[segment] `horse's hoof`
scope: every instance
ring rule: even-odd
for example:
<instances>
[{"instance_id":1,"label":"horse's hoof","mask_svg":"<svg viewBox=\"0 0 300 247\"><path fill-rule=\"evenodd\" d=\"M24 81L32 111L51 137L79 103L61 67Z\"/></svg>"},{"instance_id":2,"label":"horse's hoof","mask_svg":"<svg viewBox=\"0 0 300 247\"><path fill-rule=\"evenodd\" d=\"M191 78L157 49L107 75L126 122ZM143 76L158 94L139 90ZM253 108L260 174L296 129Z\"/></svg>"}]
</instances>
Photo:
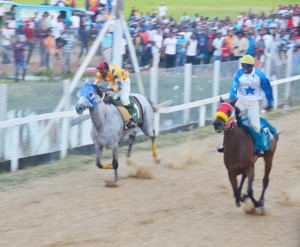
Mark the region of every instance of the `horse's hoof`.
<instances>
[{"instance_id":1,"label":"horse's hoof","mask_svg":"<svg viewBox=\"0 0 300 247\"><path fill-rule=\"evenodd\" d=\"M235 203L236 205L236 207L240 207L241 205L239 201Z\"/></svg>"},{"instance_id":2,"label":"horse's hoof","mask_svg":"<svg viewBox=\"0 0 300 247\"><path fill-rule=\"evenodd\" d=\"M263 205L257 208L259 216L260 215L265 215L265 209Z\"/></svg>"},{"instance_id":3,"label":"horse's hoof","mask_svg":"<svg viewBox=\"0 0 300 247\"><path fill-rule=\"evenodd\" d=\"M112 187L110 188L114 187L118 187L117 181L105 180L105 187Z\"/></svg>"}]
</instances>

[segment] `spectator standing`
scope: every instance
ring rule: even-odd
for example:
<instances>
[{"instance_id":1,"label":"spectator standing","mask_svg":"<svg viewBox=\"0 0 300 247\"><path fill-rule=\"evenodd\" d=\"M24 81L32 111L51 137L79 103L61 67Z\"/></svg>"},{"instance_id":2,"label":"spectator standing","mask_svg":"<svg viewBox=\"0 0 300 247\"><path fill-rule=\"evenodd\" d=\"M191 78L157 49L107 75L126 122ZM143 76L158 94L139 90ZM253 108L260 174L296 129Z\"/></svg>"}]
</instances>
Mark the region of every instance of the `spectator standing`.
<instances>
[{"instance_id":1,"label":"spectator standing","mask_svg":"<svg viewBox=\"0 0 300 247\"><path fill-rule=\"evenodd\" d=\"M184 66L184 65L186 62L186 51L188 40L184 38L184 32L181 32L177 35L179 35L177 39L178 40L176 48L177 50L176 55L175 66L177 67Z\"/></svg>"},{"instance_id":2,"label":"spectator standing","mask_svg":"<svg viewBox=\"0 0 300 247\"><path fill-rule=\"evenodd\" d=\"M34 49L35 44L34 39L35 31L34 26L32 22L28 20L25 24L25 25L22 29L22 33L25 35L26 39L26 44L28 52L27 57L27 64L29 65L30 60Z\"/></svg>"},{"instance_id":3,"label":"spectator standing","mask_svg":"<svg viewBox=\"0 0 300 247\"><path fill-rule=\"evenodd\" d=\"M192 34L191 39L189 40L187 44L186 55L186 63L190 63L190 64L194 65L196 64L197 48L198 44L198 40L196 38L196 34Z\"/></svg>"},{"instance_id":4,"label":"spectator standing","mask_svg":"<svg viewBox=\"0 0 300 247\"><path fill-rule=\"evenodd\" d=\"M198 38L197 36L198 42L198 46L199 64L203 63L206 64L208 63L208 42L209 38L207 33L208 31L208 29L206 28L202 28L198 33Z\"/></svg>"},{"instance_id":5,"label":"spectator standing","mask_svg":"<svg viewBox=\"0 0 300 247\"><path fill-rule=\"evenodd\" d=\"M76 37L78 36L80 25L80 18L77 14L76 12L73 12L71 17L70 18L71 24L71 28L73 32L73 33L75 36Z\"/></svg>"},{"instance_id":6,"label":"spectator standing","mask_svg":"<svg viewBox=\"0 0 300 247\"><path fill-rule=\"evenodd\" d=\"M136 31L135 31L133 35L133 44L135 48L137 58L139 65L139 67L141 67L143 66L143 62L142 60L144 52L144 39L141 37L140 32Z\"/></svg>"},{"instance_id":7,"label":"spectator standing","mask_svg":"<svg viewBox=\"0 0 300 247\"><path fill-rule=\"evenodd\" d=\"M70 27L68 27L65 34L62 35L62 37L66 42L62 49L63 50L62 59L62 72L65 73L65 72L70 73L71 71L72 59L72 55L75 42L77 41Z\"/></svg>"},{"instance_id":8,"label":"spectator standing","mask_svg":"<svg viewBox=\"0 0 300 247\"><path fill-rule=\"evenodd\" d=\"M1 43L2 47L2 55L3 59L2 60L2 64L7 64L11 63L10 53L11 47L11 42L13 34L12 33L11 29L8 28L8 23L7 21L2 29L1 33L2 35L2 39Z\"/></svg>"},{"instance_id":9,"label":"spectator standing","mask_svg":"<svg viewBox=\"0 0 300 247\"><path fill-rule=\"evenodd\" d=\"M54 54L57 58L56 53L57 55L57 48L55 40L52 35L51 31L50 30L47 34L47 36L44 41L45 42L46 52L46 66L49 71L52 67L52 62L53 56Z\"/></svg>"},{"instance_id":10,"label":"spectator standing","mask_svg":"<svg viewBox=\"0 0 300 247\"><path fill-rule=\"evenodd\" d=\"M154 68L158 68L159 66L160 59L162 46L163 38L163 32L162 28L158 28L157 33L153 35L151 42L152 42L152 58L153 56L152 67Z\"/></svg>"},{"instance_id":11,"label":"spectator standing","mask_svg":"<svg viewBox=\"0 0 300 247\"><path fill-rule=\"evenodd\" d=\"M244 33L240 31L239 31L235 37L232 46L233 44L233 60L238 60L243 57L246 53L247 49L248 49L249 45L247 38L244 37Z\"/></svg>"},{"instance_id":12,"label":"spectator standing","mask_svg":"<svg viewBox=\"0 0 300 247\"><path fill-rule=\"evenodd\" d=\"M222 51L221 47L222 49L223 42L223 38L220 30L217 30L216 33L216 38L214 39L212 44L214 52L213 50L213 62L217 60L221 60Z\"/></svg>"},{"instance_id":13,"label":"spectator standing","mask_svg":"<svg viewBox=\"0 0 300 247\"><path fill-rule=\"evenodd\" d=\"M176 47L178 42L175 36L175 32L174 34L173 32L166 35L168 36L164 39L163 44L163 45L165 49L165 68L170 68L174 67L175 63L176 55Z\"/></svg>"},{"instance_id":14,"label":"spectator standing","mask_svg":"<svg viewBox=\"0 0 300 247\"><path fill-rule=\"evenodd\" d=\"M246 54L248 54L252 56L253 58L255 54L255 39L254 39L252 31L250 31L247 33L247 37L249 45L249 46L246 52Z\"/></svg>"},{"instance_id":15,"label":"spectator standing","mask_svg":"<svg viewBox=\"0 0 300 247\"><path fill-rule=\"evenodd\" d=\"M166 17L167 11L167 7L166 7L164 2L161 2L161 3L158 9L159 17Z\"/></svg>"},{"instance_id":16,"label":"spectator standing","mask_svg":"<svg viewBox=\"0 0 300 247\"><path fill-rule=\"evenodd\" d=\"M221 62L227 62L231 60L231 52L230 45L228 44L226 39L223 39L223 43L221 49Z\"/></svg>"},{"instance_id":17,"label":"spectator standing","mask_svg":"<svg viewBox=\"0 0 300 247\"><path fill-rule=\"evenodd\" d=\"M89 30L88 32L86 23L82 23L82 24L79 31L80 50L80 53L78 58L80 61L80 59L84 52L85 50L85 54L86 56L89 50Z\"/></svg>"},{"instance_id":18,"label":"spectator standing","mask_svg":"<svg viewBox=\"0 0 300 247\"><path fill-rule=\"evenodd\" d=\"M26 46L25 42L22 42L21 39L20 35L18 35L16 36L16 40L13 44L12 47L14 51L15 65L15 82L18 82L19 80L19 71L22 66L23 71L22 76L22 80L25 80L26 73L27 67L25 59L24 51L25 53Z\"/></svg>"}]
</instances>

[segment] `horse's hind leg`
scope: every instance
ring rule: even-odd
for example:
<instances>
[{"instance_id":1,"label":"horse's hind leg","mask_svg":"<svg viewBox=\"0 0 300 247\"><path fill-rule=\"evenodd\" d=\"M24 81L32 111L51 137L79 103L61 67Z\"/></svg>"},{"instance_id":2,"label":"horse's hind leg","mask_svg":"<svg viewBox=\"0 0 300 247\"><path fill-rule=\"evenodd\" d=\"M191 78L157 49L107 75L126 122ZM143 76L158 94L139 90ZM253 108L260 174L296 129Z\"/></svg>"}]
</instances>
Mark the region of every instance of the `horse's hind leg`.
<instances>
[{"instance_id":1,"label":"horse's hind leg","mask_svg":"<svg viewBox=\"0 0 300 247\"><path fill-rule=\"evenodd\" d=\"M132 149L132 147L135 142L136 133L138 132L134 131L129 135L128 148L127 153L127 157L130 157Z\"/></svg>"},{"instance_id":2,"label":"horse's hind leg","mask_svg":"<svg viewBox=\"0 0 300 247\"><path fill-rule=\"evenodd\" d=\"M248 181L248 187L247 192L249 197L253 203L255 207L259 207L260 206L258 202L255 199L253 195L253 189L254 173L254 166L252 166L248 169L247 173Z\"/></svg>"},{"instance_id":3,"label":"horse's hind leg","mask_svg":"<svg viewBox=\"0 0 300 247\"><path fill-rule=\"evenodd\" d=\"M263 187L261 195L259 201L260 206L264 206L264 198L265 192L268 186L269 182L269 175L271 171L272 168L273 156L269 157L266 157L264 158L265 162L265 171L263 181Z\"/></svg>"},{"instance_id":4,"label":"horse's hind leg","mask_svg":"<svg viewBox=\"0 0 300 247\"><path fill-rule=\"evenodd\" d=\"M153 137L151 137L152 145L152 154L155 160L157 159L157 150L155 140L155 136Z\"/></svg>"}]
</instances>

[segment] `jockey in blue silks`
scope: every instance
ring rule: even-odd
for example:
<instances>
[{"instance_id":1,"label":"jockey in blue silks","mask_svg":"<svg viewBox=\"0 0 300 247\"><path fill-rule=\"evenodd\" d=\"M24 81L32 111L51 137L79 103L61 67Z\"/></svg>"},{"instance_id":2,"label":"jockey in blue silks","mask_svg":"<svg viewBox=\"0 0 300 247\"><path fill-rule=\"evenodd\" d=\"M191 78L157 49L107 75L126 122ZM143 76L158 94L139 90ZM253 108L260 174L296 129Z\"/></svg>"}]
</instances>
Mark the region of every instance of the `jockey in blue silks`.
<instances>
[{"instance_id":1,"label":"jockey in blue silks","mask_svg":"<svg viewBox=\"0 0 300 247\"><path fill-rule=\"evenodd\" d=\"M246 55L242 57L241 62L242 68L237 70L233 77L233 80L230 91L229 99L234 99L238 98L236 105L241 111L241 117L248 117L250 126L253 128L252 134L254 138L256 149L256 154L259 158L264 155L264 148L261 131L259 101L266 97L267 101L267 105L265 109L270 112L273 109L274 99L271 85L269 80L266 76L261 70L254 68L254 58L250 55ZM219 153L223 151L224 147L220 146L218 149Z\"/></svg>"}]
</instances>

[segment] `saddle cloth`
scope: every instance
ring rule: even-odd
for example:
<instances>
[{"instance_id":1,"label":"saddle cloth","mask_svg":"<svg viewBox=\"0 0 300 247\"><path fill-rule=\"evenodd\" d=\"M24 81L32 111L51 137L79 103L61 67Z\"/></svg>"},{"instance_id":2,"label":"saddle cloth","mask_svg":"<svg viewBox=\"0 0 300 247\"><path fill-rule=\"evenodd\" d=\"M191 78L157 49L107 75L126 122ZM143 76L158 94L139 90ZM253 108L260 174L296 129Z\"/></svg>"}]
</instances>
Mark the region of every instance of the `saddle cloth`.
<instances>
[{"instance_id":1,"label":"saddle cloth","mask_svg":"<svg viewBox=\"0 0 300 247\"><path fill-rule=\"evenodd\" d=\"M262 145L263 151L265 151L269 150L271 142L275 135L277 135L276 129L265 119L264 118L260 118L260 122L261 128L260 135L251 127L249 121L248 117L244 117L242 121L242 126L243 126L248 130L252 137L254 142L254 147L255 151L260 151Z\"/></svg>"}]
</instances>

